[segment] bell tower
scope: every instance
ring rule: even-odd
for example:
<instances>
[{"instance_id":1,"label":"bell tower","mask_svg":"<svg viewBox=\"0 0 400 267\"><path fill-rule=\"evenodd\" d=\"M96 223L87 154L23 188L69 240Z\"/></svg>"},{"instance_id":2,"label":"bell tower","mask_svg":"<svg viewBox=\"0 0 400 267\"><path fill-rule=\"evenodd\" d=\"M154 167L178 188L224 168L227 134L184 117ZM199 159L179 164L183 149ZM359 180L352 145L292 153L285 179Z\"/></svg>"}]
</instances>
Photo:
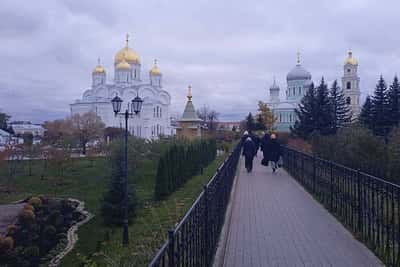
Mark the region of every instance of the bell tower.
<instances>
[{"instance_id":1,"label":"bell tower","mask_svg":"<svg viewBox=\"0 0 400 267\"><path fill-rule=\"evenodd\" d=\"M358 75L358 61L352 56L352 51L348 51L348 56L345 60L344 65L344 73L342 79L342 89L344 93L347 105L349 105L353 115L352 118L356 118L360 112L360 89L359 85L360 79Z\"/></svg>"}]
</instances>

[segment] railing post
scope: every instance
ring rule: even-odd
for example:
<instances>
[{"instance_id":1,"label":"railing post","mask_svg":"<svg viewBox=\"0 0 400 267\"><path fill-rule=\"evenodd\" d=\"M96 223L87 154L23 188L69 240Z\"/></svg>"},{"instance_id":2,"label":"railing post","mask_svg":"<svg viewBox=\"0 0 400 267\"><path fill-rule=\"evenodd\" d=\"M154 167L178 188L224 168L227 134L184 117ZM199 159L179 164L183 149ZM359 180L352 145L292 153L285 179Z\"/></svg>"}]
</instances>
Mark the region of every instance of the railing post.
<instances>
[{"instance_id":1,"label":"railing post","mask_svg":"<svg viewBox=\"0 0 400 267\"><path fill-rule=\"evenodd\" d=\"M361 170L357 169L357 194L358 212L358 217L357 227L359 232L362 232L362 221L363 217L362 198L361 179L360 171Z\"/></svg>"},{"instance_id":2,"label":"railing post","mask_svg":"<svg viewBox=\"0 0 400 267\"><path fill-rule=\"evenodd\" d=\"M313 179L312 190L315 195L316 192L315 188L316 186L316 157L314 153L313 158Z\"/></svg>"},{"instance_id":3,"label":"railing post","mask_svg":"<svg viewBox=\"0 0 400 267\"><path fill-rule=\"evenodd\" d=\"M174 229L170 229L168 232L169 241L168 252L168 266L173 267L171 266L175 266L175 244Z\"/></svg>"},{"instance_id":4,"label":"railing post","mask_svg":"<svg viewBox=\"0 0 400 267\"><path fill-rule=\"evenodd\" d=\"M334 178L333 169L333 163L332 161L328 161L330 162L330 208L332 212L333 210L333 179L334 181L333 176Z\"/></svg>"},{"instance_id":5,"label":"railing post","mask_svg":"<svg viewBox=\"0 0 400 267\"><path fill-rule=\"evenodd\" d=\"M204 246L203 250L204 252L203 254L204 258L204 262L206 266L208 266L209 242L209 211L208 194L208 190L207 186L204 186L204 202L205 200L204 209ZM219 172L219 169L216 171Z\"/></svg>"}]
</instances>

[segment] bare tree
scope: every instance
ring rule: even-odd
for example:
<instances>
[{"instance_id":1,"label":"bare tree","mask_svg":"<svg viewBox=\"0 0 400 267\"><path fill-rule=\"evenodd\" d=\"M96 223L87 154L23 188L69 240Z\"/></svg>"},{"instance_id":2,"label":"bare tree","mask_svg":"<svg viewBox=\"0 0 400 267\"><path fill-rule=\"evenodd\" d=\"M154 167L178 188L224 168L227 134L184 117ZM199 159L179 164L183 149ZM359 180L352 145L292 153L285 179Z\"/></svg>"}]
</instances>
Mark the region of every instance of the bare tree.
<instances>
[{"instance_id":1,"label":"bare tree","mask_svg":"<svg viewBox=\"0 0 400 267\"><path fill-rule=\"evenodd\" d=\"M200 119L207 125L208 129L212 132L216 130L219 114L217 111L211 109L207 106L203 106L202 108L198 109L197 114Z\"/></svg>"},{"instance_id":2,"label":"bare tree","mask_svg":"<svg viewBox=\"0 0 400 267\"><path fill-rule=\"evenodd\" d=\"M71 120L72 130L74 136L77 140L82 149L82 153L86 155L86 147L88 142L98 139L103 136L103 132L105 127L105 125L101 120L99 116L93 112L89 112L82 114L76 114L72 116L70 120Z\"/></svg>"}]
</instances>

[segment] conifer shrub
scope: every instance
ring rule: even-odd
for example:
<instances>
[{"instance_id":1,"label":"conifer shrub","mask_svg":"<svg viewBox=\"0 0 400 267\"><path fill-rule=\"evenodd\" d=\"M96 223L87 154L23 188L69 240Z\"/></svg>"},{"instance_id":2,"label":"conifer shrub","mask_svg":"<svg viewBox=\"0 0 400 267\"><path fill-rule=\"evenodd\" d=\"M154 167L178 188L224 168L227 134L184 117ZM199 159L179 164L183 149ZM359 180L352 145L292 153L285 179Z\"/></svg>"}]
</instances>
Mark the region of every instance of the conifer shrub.
<instances>
[{"instance_id":1,"label":"conifer shrub","mask_svg":"<svg viewBox=\"0 0 400 267\"><path fill-rule=\"evenodd\" d=\"M214 160L216 156L217 145L215 139L204 139L191 142L183 141L176 141L172 144L161 154L158 165L154 193L155 199L159 200L165 198L176 190L192 177L200 172L200 171Z\"/></svg>"}]
</instances>

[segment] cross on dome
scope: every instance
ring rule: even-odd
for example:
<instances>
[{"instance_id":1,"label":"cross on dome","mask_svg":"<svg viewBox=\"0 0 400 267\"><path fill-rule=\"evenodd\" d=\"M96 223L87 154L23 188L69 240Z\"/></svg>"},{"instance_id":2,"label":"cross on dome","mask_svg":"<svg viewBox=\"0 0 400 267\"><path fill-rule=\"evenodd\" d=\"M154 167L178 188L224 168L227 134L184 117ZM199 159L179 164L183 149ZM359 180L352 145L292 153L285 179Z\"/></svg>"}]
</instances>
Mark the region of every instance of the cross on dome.
<instances>
[{"instance_id":1,"label":"cross on dome","mask_svg":"<svg viewBox=\"0 0 400 267\"><path fill-rule=\"evenodd\" d=\"M188 101L191 101L192 99L192 88L190 84L188 87L188 96L187 94Z\"/></svg>"}]
</instances>

